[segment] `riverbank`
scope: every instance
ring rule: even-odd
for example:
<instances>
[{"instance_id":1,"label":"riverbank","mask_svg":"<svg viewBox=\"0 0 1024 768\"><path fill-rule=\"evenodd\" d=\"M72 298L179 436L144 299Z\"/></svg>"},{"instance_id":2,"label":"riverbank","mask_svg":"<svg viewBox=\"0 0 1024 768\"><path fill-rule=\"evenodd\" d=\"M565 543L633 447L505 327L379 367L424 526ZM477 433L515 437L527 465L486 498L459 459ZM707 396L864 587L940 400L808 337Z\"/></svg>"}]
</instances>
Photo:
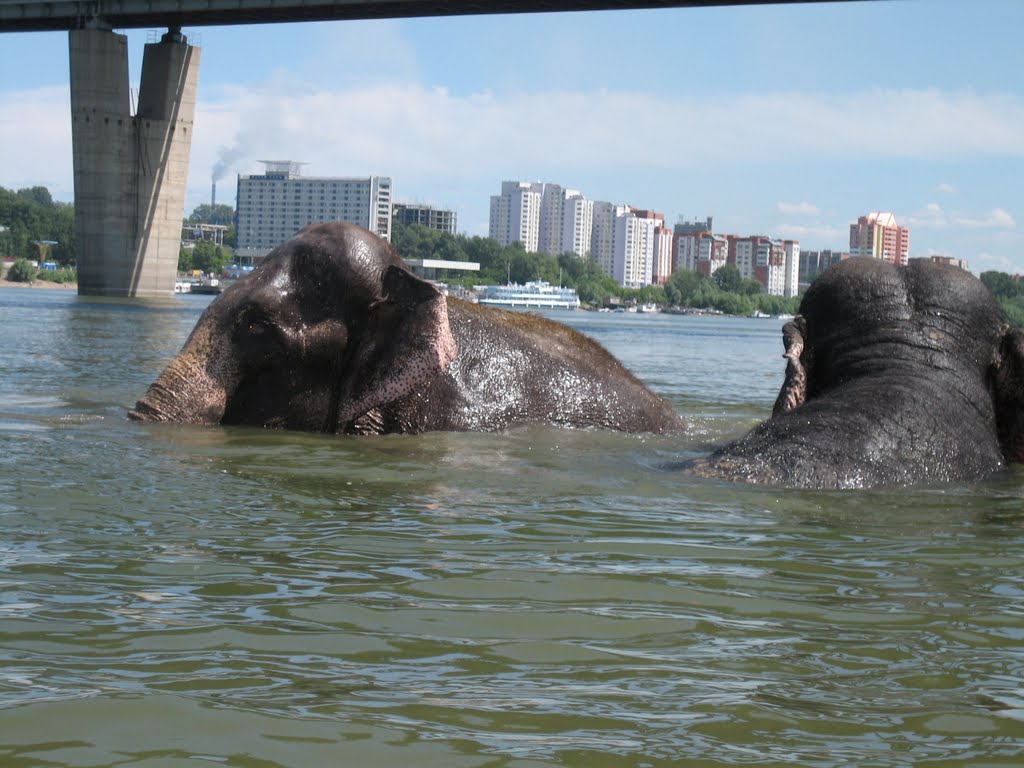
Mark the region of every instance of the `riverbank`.
<instances>
[{"instance_id":1,"label":"riverbank","mask_svg":"<svg viewBox=\"0 0 1024 768\"><path fill-rule=\"evenodd\" d=\"M0 288L32 288L36 289L45 288L49 288L73 290L77 290L78 286L76 282L60 283L42 280L37 280L30 283L9 281L4 279L0 281Z\"/></svg>"}]
</instances>

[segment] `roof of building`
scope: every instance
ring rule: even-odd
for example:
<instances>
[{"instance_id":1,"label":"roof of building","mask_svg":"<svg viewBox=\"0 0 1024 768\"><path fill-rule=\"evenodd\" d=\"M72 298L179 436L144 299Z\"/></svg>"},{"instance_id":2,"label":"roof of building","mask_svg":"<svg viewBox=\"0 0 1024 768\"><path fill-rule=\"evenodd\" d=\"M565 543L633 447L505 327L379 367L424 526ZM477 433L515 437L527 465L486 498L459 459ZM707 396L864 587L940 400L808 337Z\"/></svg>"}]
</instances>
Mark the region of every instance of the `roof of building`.
<instances>
[{"instance_id":1,"label":"roof of building","mask_svg":"<svg viewBox=\"0 0 1024 768\"><path fill-rule=\"evenodd\" d=\"M869 223L874 223L886 227L897 226L893 213L889 212L872 212L866 217Z\"/></svg>"}]
</instances>

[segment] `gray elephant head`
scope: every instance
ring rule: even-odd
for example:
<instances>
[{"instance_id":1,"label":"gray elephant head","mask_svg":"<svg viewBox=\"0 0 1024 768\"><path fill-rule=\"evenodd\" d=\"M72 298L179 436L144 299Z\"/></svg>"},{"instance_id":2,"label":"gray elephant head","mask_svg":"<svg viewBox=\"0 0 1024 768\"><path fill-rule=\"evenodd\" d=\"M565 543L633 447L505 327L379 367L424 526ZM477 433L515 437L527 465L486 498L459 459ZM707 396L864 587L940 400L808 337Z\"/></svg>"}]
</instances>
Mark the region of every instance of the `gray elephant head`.
<instances>
[{"instance_id":1,"label":"gray elephant head","mask_svg":"<svg viewBox=\"0 0 1024 768\"><path fill-rule=\"evenodd\" d=\"M875 259L853 258L831 268L814 282L802 300L799 316L782 329L788 369L771 418L693 467L698 475L806 487L869 487L976 480L995 473L1009 462L1024 461L1024 335L1009 325L998 304L980 281L961 269L917 260L902 268Z\"/></svg>"},{"instance_id":2,"label":"gray elephant head","mask_svg":"<svg viewBox=\"0 0 1024 768\"><path fill-rule=\"evenodd\" d=\"M575 427L595 426L634 432L670 432L684 428L679 416L592 339L542 317L489 309L444 297L436 288L412 275L387 242L355 225L336 223L310 226L274 251L257 269L212 301L178 355L128 414L138 420L273 427L300 430L362 434L443 430L496 430L517 424L538 422Z\"/></svg>"},{"instance_id":3,"label":"gray elephant head","mask_svg":"<svg viewBox=\"0 0 1024 768\"><path fill-rule=\"evenodd\" d=\"M380 402L402 399L451 362L456 352L448 321L446 299L433 287L410 274L386 242L353 225L333 224L310 226L279 248L248 276L225 291L205 311L178 356L155 381L129 414L134 419L202 424L238 424L335 433Z\"/></svg>"}]
</instances>

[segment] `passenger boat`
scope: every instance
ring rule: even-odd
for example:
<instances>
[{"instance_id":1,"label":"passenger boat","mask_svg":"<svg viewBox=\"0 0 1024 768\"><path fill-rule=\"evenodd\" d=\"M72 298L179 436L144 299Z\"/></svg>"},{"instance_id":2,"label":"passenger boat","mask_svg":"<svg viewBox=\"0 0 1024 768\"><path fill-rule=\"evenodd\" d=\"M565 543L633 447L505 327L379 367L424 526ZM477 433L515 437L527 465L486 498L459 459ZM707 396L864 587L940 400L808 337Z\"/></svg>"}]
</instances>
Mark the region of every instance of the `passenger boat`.
<instances>
[{"instance_id":1,"label":"passenger boat","mask_svg":"<svg viewBox=\"0 0 1024 768\"><path fill-rule=\"evenodd\" d=\"M575 309L580 308L580 301L575 289L554 286L542 280L528 282L523 285L516 284L485 286L478 286L479 295L478 302L483 305L511 308Z\"/></svg>"}]
</instances>

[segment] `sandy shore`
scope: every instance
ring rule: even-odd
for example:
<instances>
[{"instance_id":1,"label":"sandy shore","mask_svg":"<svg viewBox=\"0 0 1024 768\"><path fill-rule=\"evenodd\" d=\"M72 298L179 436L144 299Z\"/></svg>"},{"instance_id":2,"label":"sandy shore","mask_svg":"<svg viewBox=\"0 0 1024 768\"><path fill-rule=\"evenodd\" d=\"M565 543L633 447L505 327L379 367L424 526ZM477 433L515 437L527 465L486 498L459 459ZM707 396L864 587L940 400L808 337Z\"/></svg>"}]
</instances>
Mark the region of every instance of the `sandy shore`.
<instances>
[{"instance_id":1,"label":"sandy shore","mask_svg":"<svg viewBox=\"0 0 1024 768\"><path fill-rule=\"evenodd\" d=\"M58 283L41 280L37 280L32 283L15 282L4 279L0 281L0 288L31 288L38 289L43 288L56 289L77 290L77 283Z\"/></svg>"}]
</instances>

